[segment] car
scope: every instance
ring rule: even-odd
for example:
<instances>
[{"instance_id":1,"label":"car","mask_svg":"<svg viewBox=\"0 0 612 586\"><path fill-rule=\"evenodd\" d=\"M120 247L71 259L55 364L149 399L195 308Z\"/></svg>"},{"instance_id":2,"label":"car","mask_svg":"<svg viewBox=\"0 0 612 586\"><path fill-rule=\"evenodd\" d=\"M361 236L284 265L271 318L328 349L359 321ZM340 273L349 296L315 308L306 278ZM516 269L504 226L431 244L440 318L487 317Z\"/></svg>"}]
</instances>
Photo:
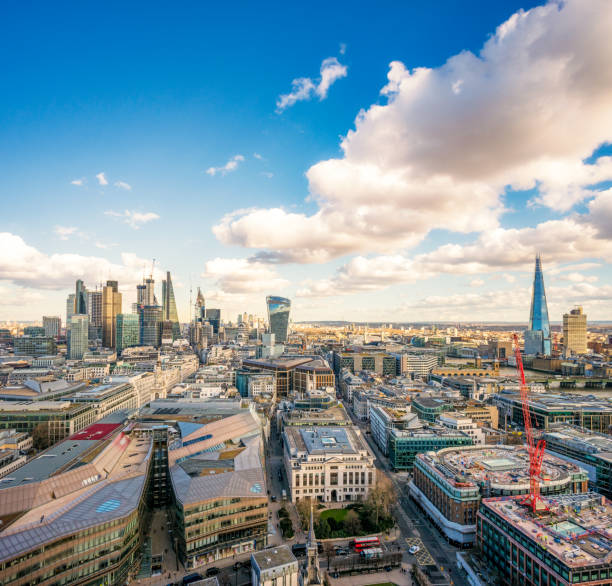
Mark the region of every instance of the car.
<instances>
[{"instance_id":1,"label":"car","mask_svg":"<svg viewBox=\"0 0 612 586\"><path fill-rule=\"evenodd\" d=\"M272 502L276 502L277 500L277 499L276 495L271 495L270 499L271 499Z\"/></svg>"},{"instance_id":2,"label":"car","mask_svg":"<svg viewBox=\"0 0 612 586\"><path fill-rule=\"evenodd\" d=\"M193 573L183 577L182 581L182 585L184 586L200 580L203 578L201 574L197 573Z\"/></svg>"},{"instance_id":3,"label":"car","mask_svg":"<svg viewBox=\"0 0 612 586\"><path fill-rule=\"evenodd\" d=\"M307 552L307 545L304 543L295 543L297 544L293 544L291 548L292 552L296 557L305 556Z\"/></svg>"},{"instance_id":4,"label":"car","mask_svg":"<svg viewBox=\"0 0 612 586\"><path fill-rule=\"evenodd\" d=\"M418 545L414 545L409 548L409 553L414 555L415 554L420 551L420 547Z\"/></svg>"},{"instance_id":5,"label":"car","mask_svg":"<svg viewBox=\"0 0 612 586\"><path fill-rule=\"evenodd\" d=\"M205 575L206 573L206 577L213 577L219 574L220 573L220 569L217 567L214 566L207 569Z\"/></svg>"}]
</instances>

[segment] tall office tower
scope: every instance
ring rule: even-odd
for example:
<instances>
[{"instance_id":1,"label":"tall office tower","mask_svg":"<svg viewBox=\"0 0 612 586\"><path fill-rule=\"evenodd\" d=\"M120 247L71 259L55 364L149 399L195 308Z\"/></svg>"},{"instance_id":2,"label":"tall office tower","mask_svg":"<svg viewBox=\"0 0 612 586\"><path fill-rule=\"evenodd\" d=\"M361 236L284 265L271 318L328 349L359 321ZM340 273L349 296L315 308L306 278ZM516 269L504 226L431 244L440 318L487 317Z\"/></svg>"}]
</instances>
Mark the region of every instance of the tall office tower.
<instances>
[{"instance_id":1,"label":"tall office tower","mask_svg":"<svg viewBox=\"0 0 612 586\"><path fill-rule=\"evenodd\" d=\"M101 340L103 332L102 303L103 294L102 291L94 290L96 291L87 291L87 311L89 318L89 340Z\"/></svg>"},{"instance_id":2,"label":"tall office tower","mask_svg":"<svg viewBox=\"0 0 612 586\"><path fill-rule=\"evenodd\" d=\"M87 314L87 290L84 285L82 280L77 280L75 289L75 305L74 314Z\"/></svg>"},{"instance_id":3,"label":"tall office tower","mask_svg":"<svg viewBox=\"0 0 612 586\"><path fill-rule=\"evenodd\" d=\"M218 334L221 320L221 309L209 308L205 310L206 315L204 319L209 322L212 327L215 334Z\"/></svg>"},{"instance_id":4,"label":"tall office tower","mask_svg":"<svg viewBox=\"0 0 612 586\"><path fill-rule=\"evenodd\" d=\"M174 341L180 337L180 327L178 315L174 293L171 278L169 270L166 275L166 279L162 281L162 301L163 321L168 321L172 323L172 335Z\"/></svg>"},{"instance_id":5,"label":"tall office tower","mask_svg":"<svg viewBox=\"0 0 612 586\"><path fill-rule=\"evenodd\" d=\"M121 313L116 316L116 343L115 347L118 354L119 354L126 348L140 345L140 335L139 314L125 314Z\"/></svg>"},{"instance_id":6,"label":"tall office tower","mask_svg":"<svg viewBox=\"0 0 612 586\"><path fill-rule=\"evenodd\" d=\"M45 336L57 338L60 334L61 330L61 318L58 316L43 316L43 325L45 333Z\"/></svg>"},{"instance_id":7,"label":"tall office tower","mask_svg":"<svg viewBox=\"0 0 612 586\"><path fill-rule=\"evenodd\" d=\"M111 348L115 348L116 330L116 316L122 312L122 295L118 291L118 285L117 281L107 281L106 286L103 287L102 294L102 318L103 326L102 338L104 347Z\"/></svg>"},{"instance_id":8,"label":"tall office tower","mask_svg":"<svg viewBox=\"0 0 612 586\"><path fill-rule=\"evenodd\" d=\"M577 306L568 313L563 315L563 335L564 339L563 346L564 356L569 356L573 354L587 354L587 316L583 312L582 306Z\"/></svg>"},{"instance_id":9,"label":"tall office tower","mask_svg":"<svg viewBox=\"0 0 612 586\"><path fill-rule=\"evenodd\" d=\"M89 319L87 315L80 314L74 314L71 318L68 352L69 359L81 360L88 347L88 325Z\"/></svg>"},{"instance_id":10,"label":"tall office tower","mask_svg":"<svg viewBox=\"0 0 612 586\"><path fill-rule=\"evenodd\" d=\"M201 321L205 318L205 300L200 288L198 287L197 295L195 305L195 319Z\"/></svg>"},{"instance_id":11,"label":"tall office tower","mask_svg":"<svg viewBox=\"0 0 612 586\"><path fill-rule=\"evenodd\" d=\"M68 331L70 327L71 322L71 318L75 313L75 301L76 295L73 293L68 295L66 305L66 330Z\"/></svg>"},{"instance_id":12,"label":"tall office tower","mask_svg":"<svg viewBox=\"0 0 612 586\"><path fill-rule=\"evenodd\" d=\"M150 278L144 278L142 285L137 285L137 300L136 302L138 306L150 306L157 305L157 300L154 293L154 280L151 276Z\"/></svg>"},{"instance_id":13,"label":"tall office tower","mask_svg":"<svg viewBox=\"0 0 612 586\"><path fill-rule=\"evenodd\" d=\"M524 351L526 355L534 355L538 354L551 355L551 343L550 328L542 269L541 256L537 253L535 261L535 268L529 324L529 328L524 332Z\"/></svg>"},{"instance_id":14,"label":"tall office tower","mask_svg":"<svg viewBox=\"0 0 612 586\"><path fill-rule=\"evenodd\" d=\"M275 333L275 339L277 344L285 344L287 340L291 301L285 298L276 296L268 296L266 300L268 311L269 325L270 333Z\"/></svg>"},{"instance_id":15,"label":"tall office tower","mask_svg":"<svg viewBox=\"0 0 612 586\"><path fill-rule=\"evenodd\" d=\"M158 347L161 345L161 334L162 308L159 306L154 305L150 306L143 306L140 308L139 315L140 345Z\"/></svg>"}]
</instances>

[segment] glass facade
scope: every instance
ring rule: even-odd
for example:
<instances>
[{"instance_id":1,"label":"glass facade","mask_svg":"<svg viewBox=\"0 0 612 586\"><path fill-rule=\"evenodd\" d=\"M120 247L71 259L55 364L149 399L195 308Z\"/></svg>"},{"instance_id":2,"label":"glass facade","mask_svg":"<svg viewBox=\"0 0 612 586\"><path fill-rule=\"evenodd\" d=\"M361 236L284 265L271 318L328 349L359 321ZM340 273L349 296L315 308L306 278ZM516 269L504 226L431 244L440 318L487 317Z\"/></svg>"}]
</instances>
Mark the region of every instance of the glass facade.
<instances>
[{"instance_id":1,"label":"glass facade","mask_svg":"<svg viewBox=\"0 0 612 586\"><path fill-rule=\"evenodd\" d=\"M541 258L538 254L535 261L535 268L529 324L529 328L525 333L525 343L524 350L526 355L534 355L538 354L551 355L551 343L550 328L542 269Z\"/></svg>"},{"instance_id":2,"label":"glass facade","mask_svg":"<svg viewBox=\"0 0 612 586\"><path fill-rule=\"evenodd\" d=\"M162 302L163 320L172 322L172 336L174 340L180 338L180 326L176 304L170 272L167 272L166 280L162 280Z\"/></svg>"},{"instance_id":3,"label":"glass facade","mask_svg":"<svg viewBox=\"0 0 612 586\"><path fill-rule=\"evenodd\" d=\"M272 296L268 296L266 300L268 311L270 333L275 334L275 342L279 344L285 344L287 340L291 302L290 300L282 297Z\"/></svg>"},{"instance_id":4,"label":"glass facade","mask_svg":"<svg viewBox=\"0 0 612 586\"><path fill-rule=\"evenodd\" d=\"M117 314L116 335L116 349L119 354L126 348L139 345L140 330L139 321L139 316L136 314Z\"/></svg>"},{"instance_id":5,"label":"glass facade","mask_svg":"<svg viewBox=\"0 0 612 586\"><path fill-rule=\"evenodd\" d=\"M139 309L140 344L146 346L160 347L161 341L162 307L155 305L151 306L144 306Z\"/></svg>"},{"instance_id":6,"label":"glass facade","mask_svg":"<svg viewBox=\"0 0 612 586\"><path fill-rule=\"evenodd\" d=\"M79 360L83 358L83 354L87 351L89 338L89 319L87 315L76 314L71 317L70 324L70 329L68 341L68 352L69 358L73 360L75 359Z\"/></svg>"}]
</instances>

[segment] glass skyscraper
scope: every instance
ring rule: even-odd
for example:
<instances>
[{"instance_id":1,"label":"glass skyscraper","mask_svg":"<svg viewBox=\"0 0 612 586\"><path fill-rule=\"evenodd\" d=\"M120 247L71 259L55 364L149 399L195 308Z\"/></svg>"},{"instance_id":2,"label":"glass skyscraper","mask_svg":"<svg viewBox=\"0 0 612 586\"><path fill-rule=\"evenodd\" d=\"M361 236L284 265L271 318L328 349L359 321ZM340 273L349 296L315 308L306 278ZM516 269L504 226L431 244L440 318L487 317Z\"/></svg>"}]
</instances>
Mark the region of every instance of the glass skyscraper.
<instances>
[{"instance_id":1,"label":"glass skyscraper","mask_svg":"<svg viewBox=\"0 0 612 586\"><path fill-rule=\"evenodd\" d=\"M167 321L172 322L172 337L174 341L180 337L180 327L178 315L174 293L170 273L168 270L165 280L162 281L162 299L163 321Z\"/></svg>"},{"instance_id":2,"label":"glass skyscraper","mask_svg":"<svg viewBox=\"0 0 612 586\"><path fill-rule=\"evenodd\" d=\"M146 346L152 346L158 348L161 343L162 307L155 305L151 306L144 306L139 309L140 344Z\"/></svg>"},{"instance_id":3,"label":"glass skyscraper","mask_svg":"<svg viewBox=\"0 0 612 586\"><path fill-rule=\"evenodd\" d=\"M84 285L82 280L77 280L75 288L75 305L74 314L87 314L87 291Z\"/></svg>"},{"instance_id":4,"label":"glass skyscraper","mask_svg":"<svg viewBox=\"0 0 612 586\"><path fill-rule=\"evenodd\" d=\"M550 328L542 268L541 257L538 253L535 260L535 269L533 285L531 306L529 323L529 327L524 334L524 351L526 355L534 355L538 354L551 355L551 341Z\"/></svg>"},{"instance_id":5,"label":"glass skyscraper","mask_svg":"<svg viewBox=\"0 0 612 586\"><path fill-rule=\"evenodd\" d=\"M268 311L270 333L275 334L275 342L279 344L285 344L287 339L291 301L285 298L276 296L267 296L266 300Z\"/></svg>"},{"instance_id":6,"label":"glass skyscraper","mask_svg":"<svg viewBox=\"0 0 612 586\"><path fill-rule=\"evenodd\" d=\"M76 314L71 317L70 326L70 331L68 341L68 357L72 360L78 360L82 359L84 354L88 349L88 327L89 319L86 314Z\"/></svg>"},{"instance_id":7,"label":"glass skyscraper","mask_svg":"<svg viewBox=\"0 0 612 586\"><path fill-rule=\"evenodd\" d=\"M116 317L116 349L117 353L121 353L123 349L139 345L140 339L140 331L139 314L118 314Z\"/></svg>"}]
</instances>

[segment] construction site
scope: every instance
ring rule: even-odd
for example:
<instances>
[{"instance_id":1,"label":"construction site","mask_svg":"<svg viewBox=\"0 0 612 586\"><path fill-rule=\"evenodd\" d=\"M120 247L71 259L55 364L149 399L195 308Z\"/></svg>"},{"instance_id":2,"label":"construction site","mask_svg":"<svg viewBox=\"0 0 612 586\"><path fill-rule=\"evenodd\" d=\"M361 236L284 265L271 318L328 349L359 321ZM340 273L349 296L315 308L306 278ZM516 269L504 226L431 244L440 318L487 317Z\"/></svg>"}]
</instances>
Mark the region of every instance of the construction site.
<instances>
[{"instance_id":1,"label":"construction site","mask_svg":"<svg viewBox=\"0 0 612 586\"><path fill-rule=\"evenodd\" d=\"M591 585L609 584L612 577L612 502L599 494L590 492L572 495L561 495L549 498L542 498L542 507L536 514L523 504L520 497L500 497L483 500L478 514L477 533L477 544L483 556L499 573L499 582L510 584L532 584L566 585L586 582Z\"/></svg>"}]
</instances>

